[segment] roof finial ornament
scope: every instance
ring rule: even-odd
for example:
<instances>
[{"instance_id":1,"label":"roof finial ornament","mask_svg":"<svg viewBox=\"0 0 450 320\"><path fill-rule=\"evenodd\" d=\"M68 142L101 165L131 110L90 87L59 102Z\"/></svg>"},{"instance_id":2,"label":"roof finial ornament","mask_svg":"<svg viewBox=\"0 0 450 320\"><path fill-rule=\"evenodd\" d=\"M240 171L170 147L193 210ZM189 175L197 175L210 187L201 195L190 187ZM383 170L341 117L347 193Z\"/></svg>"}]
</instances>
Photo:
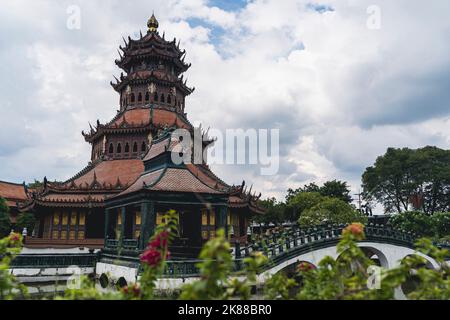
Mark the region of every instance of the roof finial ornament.
<instances>
[{"instance_id":1,"label":"roof finial ornament","mask_svg":"<svg viewBox=\"0 0 450 320\"><path fill-rule=\"evenodd\" d=\"M148 21L147 25L149 29L147 30L150 32L156 32L159 26L159 24L153 12L152 15Z\"/></svg>"}]
</instances>

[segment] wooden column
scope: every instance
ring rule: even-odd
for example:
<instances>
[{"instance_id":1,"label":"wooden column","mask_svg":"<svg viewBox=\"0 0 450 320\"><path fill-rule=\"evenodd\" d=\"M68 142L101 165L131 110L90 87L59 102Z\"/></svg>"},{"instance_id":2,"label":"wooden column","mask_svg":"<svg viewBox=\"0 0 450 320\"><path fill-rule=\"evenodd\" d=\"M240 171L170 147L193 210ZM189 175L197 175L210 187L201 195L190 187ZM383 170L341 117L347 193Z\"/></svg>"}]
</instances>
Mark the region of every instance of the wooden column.
<instances>
[{"instance_id":1,"label":"wooden column","mask_svg":"<svg viewBox=\"0 0 450 320\"><path fill-rule=\"evenodd\" d=\"M110 214L111 210L110 209L106 209L105 212L105 221L104 238L104 246L106 247L107 243L107 239L109 238L110 225L109 227L110 218Z\"/></svg>"},{"instance_id":2,"label":"wooden column","mask_svg":"<svg viewBox=\"0 0 450 320\"><path fill-rule=\"evenodd\" d=\"M126 212L126 208L125 206L121 208L120 209L119 213L121 214L121 226L120 233L119 246L122 247L123 239L124 239L125 227Z\"/></svg>"},{"instance_id":3,"label":"wooden column","mask_svg":"<svg viewBox=\"0 0 450 320\"><path fill-rule=\"evenodd\" d=\"M227 214L227 206L225 205L220 206L216 207L216 228L219 229L223 228L225 231L225 237L228 237L228 233Z\"/></svg>"},{"instance_id":4,"label":"wooden column","mask_svg":"<svg viewBox=\"0 0 450 320\"><path fill-rule=\"evenodd\" d=\"M139 242L139 249L143 250L146 246L150 238L154 234L156 225L155 203L150 201L145 201L141 203L141 211L142 217L141 226L141 230Z\"/></svg>"}]
</instances>

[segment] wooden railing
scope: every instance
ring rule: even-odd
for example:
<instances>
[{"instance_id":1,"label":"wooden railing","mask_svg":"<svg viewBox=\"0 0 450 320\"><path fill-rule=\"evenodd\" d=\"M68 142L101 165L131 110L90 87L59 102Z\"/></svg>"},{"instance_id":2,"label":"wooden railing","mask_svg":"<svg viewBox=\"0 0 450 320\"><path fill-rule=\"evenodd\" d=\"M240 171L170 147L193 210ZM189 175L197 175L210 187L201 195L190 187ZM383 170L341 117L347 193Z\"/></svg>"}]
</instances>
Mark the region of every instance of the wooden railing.
<instances>
[{"instance_id":1,"label":"wooden railing","mask_svg":"<svg viewBox=\"0 0 450 320\"><path fill-rule=\"evenodd\" d=\"M94 249L98 249L103 248L104 244L104 239L94 239L72 240L60 240L52 239L30 238L26 238L24 243L24 247L29 248L70 248L85 247Z\"/></svg>"}]
</instances>

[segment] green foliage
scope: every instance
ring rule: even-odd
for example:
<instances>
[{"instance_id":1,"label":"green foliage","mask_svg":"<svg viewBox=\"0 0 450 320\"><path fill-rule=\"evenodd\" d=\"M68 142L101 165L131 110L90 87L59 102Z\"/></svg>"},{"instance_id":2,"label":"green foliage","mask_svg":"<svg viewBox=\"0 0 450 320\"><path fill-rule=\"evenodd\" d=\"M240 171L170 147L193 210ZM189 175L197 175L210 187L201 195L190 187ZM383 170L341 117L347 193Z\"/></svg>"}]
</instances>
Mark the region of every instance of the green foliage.
<instances>
[{"instance_id":1,"label":"green foliage","mask_svg":"<svg viewBox=\"0 0 450 320\"><path fill-rule=\"evenodd\" d=\"M256 216L255 222L260 223L268 224L272 223L278 225L282 223L287 219L285 214L286 210L286 206L283 202L279 202L274 198L269 198L261 201L260 200L259 205L265 208L266 210L265 214Z\"/></svg>"},{"instance_id":2,"label":"green foliage","mask_svg":"<svg viewBox=\"0 0 450 320\"><path fill-rule=\"evenodd\" d=\"M360 222L367 223L367 217L356 210L349 204L339 199L335 198L322 197L316 204L302 212L298 221L299 225L306 227L318 225L323 223L340 224L346 224L354 222Z\"/></svg>"},{"instance_id":3,"label":"green foliage","mask_svg":"<svg viewBox=\"0 0 450 320\"><path fill-rule=\"evenodd\" d=\"M224 230L222 229L217 231L216 238L207 242L202 249L199 258L203 261L198 264L200 272L200 280L198 280L183 286L180 298L184 300L204 300L215 299L226 300L238 296L244 299L250 299L251 285L255 284L256 280L256 276L260 267L266 263L267 258L260 253L256 253L251 256L244 259L243 262L246 267L244 273L244 280L237 279L238 274L233 274L233 260L231 253L230 246L224 235Z\"/></svg>"},{"instance_id":4,"label":"green foliage","mask_svg":"<svg viewBox=\"0 0 450 320\"><path fill-rule=\"evenodd\" d=\"M22 241L21 235L17 234L12 234L6 238L0 239L0 300L8 300L26 298L27 296L27 291L26 287L18 283L13 276L9 273L10 264L16 255L20 253Z\"/></svg>"},{"instance_id":5,"label":"green foliage","mask_svg":"<svg viewBox=\"0 0 450 320\"><path fill-rule=\"evenodd\" d=\"M36 220L34 215L30 213L25 212L18 215L16 222L16 227L17 231L22 232L23 228L27 228L27 231L28 235L31 235L35 226Z\"/></svg>"},{"instance_id":6,"label":"green foliage","mask_svg":"<svg viewBox=\"0 0 450 320\"><path fill-rule=\"evenodd\" d=\"M366 169L362 177L364 193L364 198L369 201L376 201L382 204L387 212L399 212L408 211L411 206L411 201L414 197L417 199L416 208L422 210L428 214L432 214L439 211L444 212L450 211L450 150L444 150L434 147L425 147L425 148L413 150L408 148L399 149L389 148L385 155L378 157L374 165Z\"/></svg>"},{"instance_id":7,"label":"green foliage","mask_svg":"<svg viewBox=\"0 0 450 320\"><path fill-rule=\"evenodd\" d=\"M437 240L446 237L450 235L450 212L442 213L436 213L430 216L423 212L417 211L410 212L404 212L393 215L389 218L388 224L392 226L394 229L405 230L415 233L418 237L429 237Z\"/></svg>"},{"instance_id":8,"label":"green foliage","mask_svg":"<svg viewBox=\"0 0 450 320\"><path fill-rule=\"evenodd\" d=\"M351 203L352 199L350 195L350 191L349 187L345 181L344 182L340 181L334 180L333 181L329 181L324 183L324 184L320 189L320 194L324 196L339 199L347 203Z\"/></svg>"},{"instance_id":9,"label":"green foliage","mask_svg":"<svg viewBox=\"0 0 450 320\"><path fill-rule=\"evenodd\" d=\"M295 190L291 189L288 189L286 198L286 202L289 203L294 198L298 195L302 193L318 193L323 196L328 197L336 198L341 200L347 203L351 203L352 199L350 195L350 190L348 184L344 181L333 180L325 182L320 188L316 183L311 183Z\"/></svg>"},{"instance_id":10,"label":"green foliage","mask_svg":"<svg viewBox=\"0 0 450 320\"><path fill-rule=\"evenodd\" d=\"M264 286L264 295L266 299L273 300L286 300L290 299L290 290L298 285L295 280L287 277L284 273L280 272L275 274L267 279Z\"/></svg>"},{"instance_id":11,"label":"green foliage","mask_svg":"<svg viewBox=\"0 0 450 320\"><path fill-rule=\"evenodd\" d=\"M403 275L413 275L419 279L416 287L407 297L413 300L450 300L450 266L447 261L450 257L449 251L445 249L439 249L435 247L429 239L423 238L417 242L416 246L418 251L434 259L438 265L437 269L426 267L427 263L426 259L418 255L412 255L405 258L398 269Z\"/></svg>"},{"instance_id":12,"label":"green foliage","mask_svg":"<svg viewBox=\"0 0 450 320\"><path fill-rule=\"evenodd\" d=\"M10 232L11 228L11 223L9 213L9 208L4 198L0 197L0 238L6 237Z\"/></svg>"}]
</instances>

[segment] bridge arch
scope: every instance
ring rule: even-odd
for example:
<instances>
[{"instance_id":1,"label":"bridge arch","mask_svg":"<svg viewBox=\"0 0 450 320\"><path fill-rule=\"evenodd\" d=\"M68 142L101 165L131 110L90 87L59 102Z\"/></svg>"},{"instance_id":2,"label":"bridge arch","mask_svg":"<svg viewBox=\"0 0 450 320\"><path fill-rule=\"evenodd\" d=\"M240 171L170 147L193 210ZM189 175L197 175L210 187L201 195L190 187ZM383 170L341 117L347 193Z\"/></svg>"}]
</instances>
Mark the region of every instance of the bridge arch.
<instances>
[{"instance_id":1,"label":"bridge arch","mask_svg":"<svg viewBox=\"0 0 450 320\"><path fill-rule=\"evenodd\" d=\"M409 255L416 254L426 259L433 268L439 268L438 263L433 259L411 248L401 246L392 244L375 242L359 242L357 245L367 252L376 254L380 262L381 266L388 269L398 267L403 259ZM303 261L311 264L317 266L320 261L327 256L329 256L336 260L339 256L337 250L336 243L330 243L329 246L307 252L300 253L299 255L291 254L290 257L277 263L259 275L258 280L263 283L267 277L275 274L291 265L296 264Z\"/></svg>"}]
</instances>

